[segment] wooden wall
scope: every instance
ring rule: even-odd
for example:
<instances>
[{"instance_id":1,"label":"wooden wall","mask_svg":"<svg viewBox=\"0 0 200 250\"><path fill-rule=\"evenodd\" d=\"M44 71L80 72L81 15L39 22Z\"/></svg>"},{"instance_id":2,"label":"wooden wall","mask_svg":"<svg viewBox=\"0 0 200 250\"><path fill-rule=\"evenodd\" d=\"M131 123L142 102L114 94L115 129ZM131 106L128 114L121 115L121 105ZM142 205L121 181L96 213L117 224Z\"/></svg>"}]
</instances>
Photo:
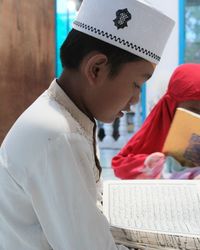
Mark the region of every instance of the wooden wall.
<instances>
[{"instance_id":1,"label":"wooden wall","mask_svg":"<svg viewBox=\"0 0 200 250\"><path fill-rule=\"evenodd\" d=\"M55 21L55 16L54 12L55 5L54 0L0 0L0 143L11 126L16 119L36 98L43 90L47 88L54 77L55 61L55 29L54 25Z\"/></svg>"}]
</instances>

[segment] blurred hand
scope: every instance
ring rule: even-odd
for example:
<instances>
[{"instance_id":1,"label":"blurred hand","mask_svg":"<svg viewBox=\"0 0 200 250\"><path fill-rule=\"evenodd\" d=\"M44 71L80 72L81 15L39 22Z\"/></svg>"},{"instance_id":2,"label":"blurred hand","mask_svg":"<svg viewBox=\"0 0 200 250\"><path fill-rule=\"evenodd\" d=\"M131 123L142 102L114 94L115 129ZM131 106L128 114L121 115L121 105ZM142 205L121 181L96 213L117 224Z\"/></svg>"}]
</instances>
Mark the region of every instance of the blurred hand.
<instances>
[{"instance_id":1,"label":"blurred hand","mask_svg":"<svg viewBox=\"0 0 200 250\"><path fill-rule=\"evenodd\" d=\"M146 159L144 163L145 167L143 171L144 172L152 178L159 178L160 176L161 170L162 172L163 165L165 161L165 155L163 153L159 152L155 152L155 153L150 154Z\"/></svg>"}]
</instances>

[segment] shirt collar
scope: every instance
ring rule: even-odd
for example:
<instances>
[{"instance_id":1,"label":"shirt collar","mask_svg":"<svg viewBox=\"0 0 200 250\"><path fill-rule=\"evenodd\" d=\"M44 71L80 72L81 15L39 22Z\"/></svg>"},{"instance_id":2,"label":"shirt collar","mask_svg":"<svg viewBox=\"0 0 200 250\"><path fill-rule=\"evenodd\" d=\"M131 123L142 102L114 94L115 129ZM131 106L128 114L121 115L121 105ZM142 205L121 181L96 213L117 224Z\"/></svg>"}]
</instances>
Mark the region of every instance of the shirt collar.
<instances>
[{"instance_id":1,"label":"shirt collar","mask_svg":"<svg viewBox=\"0 0 200 250\"><path fill-rule=\"evenodd\" d=\"M72 116L81 126L86 132L87 134L91 136L93 135L94 121L90 121L92 120L80 110L72 101L66 94L58 84L56 81L56 79L54 79L47 91L48 91L51 96L61 105L69 112Z\"/></svg>"}]
</instances>

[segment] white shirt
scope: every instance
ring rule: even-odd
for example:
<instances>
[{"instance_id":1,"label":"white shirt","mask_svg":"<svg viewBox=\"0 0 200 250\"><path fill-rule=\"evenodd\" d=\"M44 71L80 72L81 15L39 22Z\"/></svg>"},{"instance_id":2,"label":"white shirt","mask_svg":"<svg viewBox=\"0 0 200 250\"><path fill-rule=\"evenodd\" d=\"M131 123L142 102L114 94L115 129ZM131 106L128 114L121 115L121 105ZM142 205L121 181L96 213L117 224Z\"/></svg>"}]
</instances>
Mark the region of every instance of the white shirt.
<instances>
[{"instance_id":1,"label":"white shirt","mask_svg":"<svg viewBox=\"0 0 200 250\"><path fill-rule=\"evenodd\" d=\"M98 178L98 170L95 164L93 141L93 122L76 107L54 80L49 89L42 94L19 118L9 132L1 147L0 154L0 250L105 250L128 249L122 246L116 246L110 232L108 222L97 207L97 191L96 186Z\"/></svg>"}]
</instances>

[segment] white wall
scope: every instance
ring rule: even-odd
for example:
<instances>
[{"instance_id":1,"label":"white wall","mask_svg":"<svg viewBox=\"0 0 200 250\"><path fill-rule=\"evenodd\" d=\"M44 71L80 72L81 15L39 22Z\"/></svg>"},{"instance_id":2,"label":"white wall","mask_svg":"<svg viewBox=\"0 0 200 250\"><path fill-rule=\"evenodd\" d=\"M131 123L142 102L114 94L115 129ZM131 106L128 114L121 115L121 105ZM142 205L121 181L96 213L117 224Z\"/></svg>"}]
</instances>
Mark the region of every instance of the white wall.
<instances>
[{"instance_id":1,"label":"white wall","mask_svg":"<svg viewBox=\"0 0 200 250\"><path fill-rule=\"evenodd\" d=\"M178 25L179 11L179 1L177 0L170 0L166 1L160 0L148 0L148 2L152 3L155 7L173 19L176 23L173 31L169 39L166 47L164 51L162 56L161 61L157 67L152 78L147 82L147 102L146 100L147 113L147 115L150 109L164 93L166 90L168 83L170 77L172 73L177 66L179 62L179 29Z\"/></svg>"}]
</instances>

